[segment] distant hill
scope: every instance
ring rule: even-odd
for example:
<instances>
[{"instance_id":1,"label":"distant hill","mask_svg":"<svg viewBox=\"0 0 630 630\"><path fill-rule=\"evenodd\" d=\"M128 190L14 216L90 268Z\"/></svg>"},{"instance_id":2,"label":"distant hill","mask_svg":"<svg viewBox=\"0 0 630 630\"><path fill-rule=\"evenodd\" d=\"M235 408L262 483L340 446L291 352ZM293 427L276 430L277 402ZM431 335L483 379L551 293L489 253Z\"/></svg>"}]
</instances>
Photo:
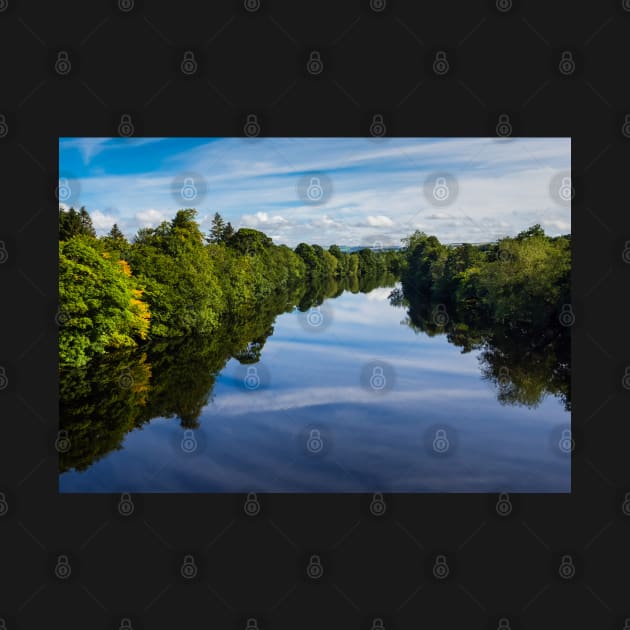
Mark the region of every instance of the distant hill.
<instances>
[{"instance_id":1,"label":"distant hill","mask_svg":"<svg viewBox=\"0 0 630 630\"><path fill-rule=\"evenodd\" d=\"M351 253L359 251L363 249L369 249L375 251L396 251L404 248L400 245L384 245L380 246L372 244L374 245L348 246L340 245L339 247L342 252L347 253ZM486 246L497 242L495 241L490 241L488 242L468 242L468 244L475 246ZM442 243L447 247L455 247L463 245L465 243Z\"/></svg>"},{"instance_id":2,"label":"distant hill","mask_svg":"<svg viewBox=\"0 0 630 630\"><path fill-rule=\"evenodd\" d=\"M375 251L393 251L400 250L402 246L396 245L382 245L380 246L372 244L374 245L348 246L340 245L339 247L342 252L346 253L350 253L357 252L363 249L369 249Z\"/></svg>"}]
</instances>

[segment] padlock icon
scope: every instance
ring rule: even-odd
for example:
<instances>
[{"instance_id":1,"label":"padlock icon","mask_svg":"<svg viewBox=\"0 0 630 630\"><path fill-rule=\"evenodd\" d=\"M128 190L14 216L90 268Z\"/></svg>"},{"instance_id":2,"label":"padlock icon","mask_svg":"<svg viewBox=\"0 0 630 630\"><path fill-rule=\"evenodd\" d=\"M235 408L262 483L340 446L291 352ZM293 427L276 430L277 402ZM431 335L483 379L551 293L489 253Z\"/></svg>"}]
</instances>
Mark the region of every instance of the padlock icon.
<instances>
[{"instance_id":1,"label":"padlock icon","mask_svg":"<svg viewBox=\"0 0 630 630\"><path fill-rule=\"evenodd\" d=\"M260 504L256 494L254 493L248 493L246 500L244 504L244 512L249 516L255 516L259 514L260 510Z\"/></svg>"},{"instance_id":2,"label":"padlock icon","mask_svg":"<svg viewBox=\"0 0 630 630\"><path fill-rule=\"evenodd\" d=\"M55 442L55 449L60 453L64 453L68 451L71 446L71 442L67 430L59 430Z\"/></svg>"},{"instance_id":3,"label":"padlock icon","mask_svg":"<svg viewBox=\"0 0 630 630\"><path fill-rule=\"evenodd\" d=\"M505 389L510 385L509 371L507 367L504 366L499 369L498 382L500 389Z\"/></svg>"},{"instance_id":4,"label":"padlock icon","mask_svg":"<svg viewBox=\"0 0 630 630\"><path fill-rule=\"evenodd\" d=\"M624 122L621 129L622 133L623 136L629 139L630 139L630 114L626 114L624 117Z\"/></svg>"},{"instance_id":5,"label":"padlock icon","mask_svg":"<svg viewBox=\"0 0 630 630\"><path fill-rule=\"evenodd\" d=\"M322 325L324 320L324 316L319 305L310 309L306 317L307 322L311 327L317 328Z\"/></svg>"},{"instance_id":6,"label":"padlock icon","mask_svg":"<svg viewBox=\"0 0 630 630\"><path fill-rule=\"evenodd\" d=\"M323 70L323 64L320 53L317 51L311 51L307 64L307 71L312 75L319 75Z\"/></svg>"},{"instance_id":7,"label":"padlock icon","mask_svg":"<svg viewBox=\"0 0 630 630\"><path fill-rule=\"evenodd\" d=\"M496 0L496 6L499 11L503 13L506 13L512 9L512 0Z\"/></svg>"},{"instance_id":8,"label":"padlock icon","mask_svg":"<svg viewBox=\"0 0 630 630\"><path fill-rule=\"evenodd\" d=\"M381 516L385 513L386 509L386 504L383 497L382 493L374 493L370 505L370 511L372 515L377 516Z\"/></svg>"},{"instance_id":9,"label":"padlock icon","mask_svg":"<svg viewBox=\"0 0 630 630\"><path fill-rule=\"evenodd\" d=\"M246 623L246 630L259 630L258 621L254 618L249 618Z\"/></svg>"},{"instance_id":10,"label":"padlock icon","mask_svg":"<svg viewBox=\"0 0 630 630\"><path fill-rule=\"evenodd\" d=\"M130 389L134 383L134 379L132 374L130 370L126 369L121 374L118 379L118 385L123 389Z\"/></svg>"},{"instance_id":11,"label":"padlock icon","mask_svg":"<svg viewBox=\"0 0 630 630\"><path fill-rule=\"evenodd\" d=\"M571 51L564 51L561 53L561 57L558 68L561 73L566 76L573 74L575 70L575 62Z\"/></svg>"},{"instance_id":12,"label":"padlock icon","mask_svg":"<svg viewBox=\"0 0 630 630\"><path fill-rule=\"evenodd\" d=\"M0 517L5 516L7 513L9 508L5 493L4 492L0 492Z\"/></svg>"},{"instance_id":13,"label":"padlock icon","mask_svg":"<svg viewBox=\"0 0 630 630\"><path fill-rule=\"evenodd\" d=\"M125 137L132 136L134 132L134 126L132 122L130 114L123 114L121 117L120 122L118 126L118 134Z\"/></svg>"},{"instance_id":14,"label":"padlock icon","mask_svg":"<svg viewBox=\"0 0 630 630\"><path fill-rule=\"evenodd\" d=\"M630 264L630 241L626 241L623 252L622 253L622 258L625 264Z\"/></svg>"},{"instance_id":15,"label":"padlock icon","mask_svg":"<svg viewBox=\"0 0 630 630\"><path fill-rule=\"evenodd\" d=\"M566 580L572 579L575 575L575 566L572 557L569 555L563 555L561 559L560 565L558 570L560 577Z\"/></svg>"},{"instance_id":16,"label":"padlock icon","mask_svg":"<svg viewBox=\"0 0 630 630\"><path fill-rule=\"evenodd\" d=\"M197 71L198 65L193 51L188 50L184 52L183 59L180 66L182 73L189 76L193 74Z\"/></svg>"},{"instance_id":17,"label":"padlock icon","mask_svg":"<svg viewBox=\"0 0 630 630\"><path fill-rule=\"evenodd\" d=\"M259 10L261 5L260 0L244 0L244 8L249 12L255 12Z\"/></svg>"},{"instance_id":18,"label":"padlock icon","mask_svg":"<svg viewBox=\"0 0 630 630\"><path fill-rule=\"evenodd\" d=\"M197 575L198 569L193 556L191 555L186 555L181 566L181 574L183 578L188 579L194 579Z\"/></svg>"},{"instance_id":19,"label":"padlock icon","mask_svg":"<svg viewBox=\"0 0 630 630\"><path fill-rule=\"evenodd\" d=\"M563 202L567 202L571 201L574 196L574 190L572 186L571 179L570 177L563 177L558 192L559 196Z\"/></svg>"},{"instance_id":20,"label":"padlock icon","mask_svg":"<svg viewBox=\"0 0 630 630\"><path fill-rule=\"evenodd\" d=\"M438 555L435 560L432 571L435 578L441 580L447 578L450 573L450 569L447 563L446 557L443 555Z\"/></svg>"},{"instance_id":21,"label":"padlock icon","mask_svg":"<svg viewBox=\"0 0 630 630\"><path fill-rule=\"evenodd\" d=\"M567 327L573 325L575 321L575 317L572 308L571 304L564 304L561 309L559 316L559 321L562 325Z\"/></svg>"},{"instance_id":22,"label":"padlock icon","mask_svg":"<svg viewBox=\"0 0 630 630\"><path fill-rule=\"evenodd\" d=\"M570 453L574 448L574 441L570 429L563 429L558 443L559 449L564 453Z\"/></svg>"},{"instance_id":23,"label":"padlock icon","mask_svg":"<svg viewBox=\"0 0 630 630\"><path fill-rule=\"evenodd\" d=\"M625 368L625 372L623 377L622 380L622 384L625 389L630 389L630 366Z\"/></svg>"},{"instance_id":24,"label":"padlock icon","mask_svg":"<svg viewBox=\"0 0 630 630\"><path fill-rule=\"evenodd\" d=\"M184 200L189 201L194 200L197 196L197 189L194 182L194 179L190 177L186 177L184 181L183 185L180 191L181 196Z\"/></svg>"},{"instance_id":25,"label":"padlock icon","mask_svg":"<svg viewBox=\"0 0 630 630\"><path fill-rule=\"evenodd\" d=\"M67 178L59 178L58 183L56 190L56 195L59 201L63 202L67 201L70 197L72 193L71 187Z\"/></svg>"},{"instance_id":26,"label":"padlock icon","mask_svg":"<svg viewBox=\"0 0 630 630\"><path fill-rule=\"evenodd\" d=\"M58 326L63 326L67 324L70 318L67 312L60 310L59 309L55 315L55 321Z\"/></svg>"},{"instance_id":27,"label":"padlock icon","mask_svg":"<svg viewBox=\"0 0 630 630\"><path fill-rule=\"evenodd\" d=\"M6 248L5 242L0 240L0 264L2 264L6 262L8 258L8 252Z\"/></svg>"},{"instance_id":28,"label":"padlock icon","mask_svg":"<svg viewBox=\"0 0 630 630\"><path fill-rule=\"evenodd\" d=\"M497 514L501 516L507 516L511 514L512 510L512 504L508 493L500 493L495 507Z\"/></svg>"},{"instance_id":29,"label":"padlock icon","mask_svg":"<svg viewBox=\"0 0 630 630\"><path fill-rule=\"evenodd\" d=\"M320 431L317 429L313 429L309 431L309 436L307 440L307 447L308 451L315 454L321 452L324 446Z\"/></svg>"},{"instance_id":30,"label":"padlock icon","mask_svg":"<svg viewBox=\"0 0 630 630\"><path fill-rule=\"evenodd\" d=\"M499 618L497 626L497 630L511 630L511 626L508 618Z\"/></svg>"},{"instance_id":31,"label":"padlock icon","mask_svg":"<svg viewBox=\"0 0 630 630\"><path fill-rule=\"evenodd\" d=\"M71 574L71 568L68 557L65 555L59 555L57 559L56 565L54 569L54 573L57 578L64 580L69 578Z\"/></svg>"},{"instance_id":32,"label":"padlock icon","mask_svg":"<svg viewBox=\"0 0 630 630\"><path fill-rule=\"evenodd\" d=\"M323 573L323 568L320 557L317 555L312 555L309 560L306 571L309 578L314 579L318 579L322 577Z\"/></svg>"},{"instance_id":33,"label":"padlock icon","mask_svg":"<svg viewBox=\"0 0 630 630\"><path fill-rule=\"evenodd\" d=\"M181 442L181 449L186 453L190 454L197 450L197 441L193 431L191 429L187 429L184 431L184 435Z\"/></svg>"},{"instance_id":34,"label":"padlock icon","mask_svg":"<svg viewBox=\"0 0 630 630\"><path fill-rule=\"evenodd\" d=\"M257 368L254 366L248 366L247 368L246 375L243 380L245 387L249 390L255 390L261 385L261 380L258 374Z\"/></svg>"},{"instance_id":35,"label":"padlock icon","mask_svg":"<svg viewBox=\"0 0 630 630\"><path fill-rule=\"evenodd\" d=\"M133 502L129 493L122 493L118 505L118 512L123 516L129 516L133 514L135 507Z\"/></svg>"},{"instance_id":36,"label":"padlock icon","mask_svg":"<svg viewBox=\"0 0 630 630\"><path fill-rule=\"evenodd\" d=\"M625 516L630 516L630 492L627 492L624 497L621 508Z\"/></svg>"},{"instance_id":37,"label":"padlock icon","mask_svg":"<svg viewBox=\"0 0 630 630\"><path fill-rule=\"evenodd\" d=\"M375 618L372 623L371 628L371 630L385 630L385 628L384 623L382 618Z\"/></svg>"},{"instance_id":38,"label":"padlock icon","mask_svg":"<svg viewBox=\"0 0 630 630\"><path fill-rule=\"evenodd\" d=\"M436 201L441 202L447 201L450 195L450 190L444 177L437 177L434 184L433 191L433 196Z\"/></svg>"},{"instance_id":39,"label":"padlock icon","mask_svg":"<svg viewBox=\"0 0 630 630\"><path fill-rule=\"evenodd\" d=\"M446 312L446 308L444 304L438 304L435 308L433 312L433 320L436 326L444 326L448 323L449 319L448 313Z\"/></svg>"},{"instance_id":40,"label":"padlock icon","mask_svg":"<svg viewBox=\"0 0 630 630\"><path fill-rule=\"evenodd\" d=\"M370 8L375 12L380 12L384 10L386 6L386 0L370 0Z\"/></svg>"},{"instance_id":41,"label":"padlock icon","mask_svg":"<svg viewBox=\"0 0 630 630\"><path fill-rule=\"evenodd\" d=\"M433 72L436 74L441 76L446 74L449 71L450 65L447 59L446 51L437 51L433 63Z\"/></svg>"},{"instance_id":42,"label":"padlock icon","mask_svg":"<svg viewBox=\"0 0 630 630\"><path fill-rule=\"evenodd\" d=\"M375 137L381 137L385 135L386 129L383 118L382 114L375 114L372 119L370 127L370 134Z\"/></svg>"},{"instance_id":43,"label":"padlock icon","mask_svg":"<svg viewBox=\"0 0 630 630\"><path fill-rule=\"evenodd\" d=\"M130 619L128 618L123 618L120 623L119 630L133 630L132 624Z\"/></svg>"},{"instance_id":44,"label":"padlock icon","mask_svg":"<svg viewBox=\"0 0 630 630\"><path fill-rule=\"evenodd\" d=\"M512 125L508 114L500 114L498 117L498 121L496 127L496 132L497 136L503 137L507 137L512 135Z\"/></svg>"},{"instance_id":45,"label":"padlock icon","mask_svg":"<svg viewBox=\"0 0 630 630\"><path fill-rule=\"evenodd\" d=\"M310 201L315 202L320 201L323 197L324 192L321 183L320 178L316 177L312 177L306 192L307 197Z\"/></svg>"},{"instance_id":46,"label":"padlock icon","mask_svg":"<svg viewBox=\"0 0 630 630\"><path fill-rule=\"evenodd\" d=\"M244 134L249 137L255 137L259 135L261 130L256 114L250 114L246 116L246 121L244 127Z\"/></svg>"},{"instance_id":47,"label":"padlock icon","mask_svg":"<svg viewBox=\"0 0 630 630\"><path fill-rule=\"evenodd\" d=\"M8 126L6 122L6 118L4 114L0 114L0 139L6 137L8 134Z\"/></svg>"},{"instance_id":48,"label":"padlock icon","mask_svg":"<svg viewBox=\"0 0 630 630\"><path fill-rule=\"evenodd\" d=\"M9 381L8 377L6 373L6 370L4 366L0 366L0 391L5 389L8 387Z\"/></svg>"},{"instance_id":49,"label":"padlock icon","mask_svg":"<svg viewBox=\"0 0 630 630\"><path fill-rule=\"evenodd\" d=\"M129 12L133 10L134 6L134 0L118 0L118 7L120 11L125 12Z\"/></svg>"},{"instance_id":50,"label":"padlock icon","mask_svg":"<svg viewBox=\"0 0 630 630\"><path fill-rule=\"evenodd\" d=\"M450 442L447 436L447 433L445 429L437 429L435 433L432 445L434 451L441 454L445 453L449 450L450 446Z\"/></svg>"},{"instance_id":51,"label":"padlock icon","mask_svg":"<svg viewBox=\"0 0 630 630\"><path fill-rule=\"evenodd\" d=\"M385 388L387 383L382 366L374 366L372 370L372 374L370 378L370 384L371 388L377 391L381 391Z\"/></svg>"},{"instance_id":52,"label":"padlock icon","mask_svg":"<svg viewBox=\"0 0 630 630\"><path fill-rule=\"evenodd\" d=\"M68 51L58 51L56 59L54 66L56 73L62 76L69 74L71 70L71 63L69 57Z\"/></svg>"}]
</instances>

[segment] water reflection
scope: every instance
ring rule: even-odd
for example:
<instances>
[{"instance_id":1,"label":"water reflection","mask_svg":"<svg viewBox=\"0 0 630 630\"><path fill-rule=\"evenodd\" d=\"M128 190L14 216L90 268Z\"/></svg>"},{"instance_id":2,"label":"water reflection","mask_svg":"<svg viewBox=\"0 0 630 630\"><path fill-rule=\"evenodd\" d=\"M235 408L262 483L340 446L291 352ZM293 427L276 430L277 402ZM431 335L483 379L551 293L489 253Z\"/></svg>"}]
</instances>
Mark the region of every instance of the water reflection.
<instances>
[{"instance_id":1,"label":"water reflection","mask_svg":"<svg viewBox=\"0 0 630 630\"><path fill-rule=\"evenodd\" d=\"M61 372L61 428L68 432L72 448L60 455L61 491L315 492L522 491L569 491L571 459L557 449L557 432L569 424L570 392L569 336L567 330L521 330L478 320L473 314L448 306L445 318L436 316L436 305L406 303L392 276L339 282L330 279L308 288L296 287L273 296L259 306L256 315L228 322L213 336L154 342L135 352L115 353L80 369ZM377 390L365 385L361 370L377 361L385 361L395 374L394 385ZM333 310L333 325L309 327L300 316L319 306ZM438 453L431 446L441 430L450 442L448 452ZM191 433L196 444L193 455L185 455L178 445ZM312 453L306 446L314 429L322 439L322 449ZM250 368L259 380L248 388L246 378Z\"/></svg>"},{"instance_id":2,"label":"water reflection","mask_svg":"<svg viewBox=\"0 0 630 630\"><path fill-rule=\"evenodd\" d=\"M111 353L80 368L61 370L60 375L60 429L68 432L71 448L59 456L60 471L84 470L111 451L120 449L127 433L157 418L177 418L184 429L198 429L201 412L213 399L215 379L231 358L243 365L253 365L259 363L266 340L274 333L274 321L277 315L297 309L305 312L346 291L353 293L368 292L379 286L394 287L395 276L386 275L379 277L354 277L340 281L329 278L270 296L250 317L226 321L213 335L204 337L157 340L136 351L123 351Z\"/></svg>"},{"instance_id":3,"label":"water reflection","mask_svg":"<svg viewBox=\"0 0 630 630\"><path fill-rule=\"evenodd\" d=\"M401 289L397 288L390 295L391 304L407 307L406 324L415 331L431 336L445 334L450 343L461 348L463 353L479 350L480 367L483 378L496 387L498 401L502 404L516 404L536 408L547 395L556 396L562 401L567 411L571 410L570 385L570 330L558 322L555 326L538 327L488 321L477 310L467 309L465 304L445 305L419 301L411 302L405 298Z\"/></svg>"}]
</instances>

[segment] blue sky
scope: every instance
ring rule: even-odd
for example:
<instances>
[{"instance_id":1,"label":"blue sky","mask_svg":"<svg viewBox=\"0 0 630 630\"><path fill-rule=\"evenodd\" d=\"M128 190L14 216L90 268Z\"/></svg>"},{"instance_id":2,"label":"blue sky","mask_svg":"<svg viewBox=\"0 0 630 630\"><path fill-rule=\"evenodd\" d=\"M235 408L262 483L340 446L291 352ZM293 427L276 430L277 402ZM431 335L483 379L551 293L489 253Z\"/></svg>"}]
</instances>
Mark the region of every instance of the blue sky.
<instances>
[{"instance_id":1,"label":"blue sky","mask_svg":"<svg viewBox=\"0 0 630 630\"><path fill-rule=\"evenodd\" d=\"M570 203L566 203L555 193L564 176L570 176L571 152L570 138L530 139L464 138L456 139L372 138L60 138L60 182L69 185L70 196L62 206L87 207L99 235L106 233L115 222L129 238L141 227L153 227L172 218L178 208L196 207L201 228L206 231L216 210L236 227L251 227L262 230L278 242L294 247L301 241L330 245L400 244L400 239L419 228L445 242L480 242L515 234L537 222L551 235L570 233ZM432 195L437 177L444 176L451 195L443 202Z\"/></svg>"}]
</instances>

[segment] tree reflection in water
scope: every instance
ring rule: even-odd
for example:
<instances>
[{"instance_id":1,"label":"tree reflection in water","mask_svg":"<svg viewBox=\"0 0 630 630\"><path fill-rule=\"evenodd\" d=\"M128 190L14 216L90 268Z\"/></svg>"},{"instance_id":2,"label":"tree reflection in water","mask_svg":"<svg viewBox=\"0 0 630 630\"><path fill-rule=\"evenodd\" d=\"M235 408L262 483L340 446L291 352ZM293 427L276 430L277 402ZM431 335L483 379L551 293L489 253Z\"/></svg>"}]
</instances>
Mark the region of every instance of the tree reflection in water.
<instances>
[{"instance_id":1,"label":"tree reflection in water","mask_svg":"<svg viewBox=\"0 0 630 630\"><path fill-rule=\"evenodd\" d=\"M395 287L396 277L388 275L379 277L352 277L339 282L331 277L270 296L257 310L223 323L220 329L211 336L154 340L138 350L109 353L83 367L60 372L60 429L67 431L71 442L70 451L60 454L60 471L84 470L111 451L120 449L127 433L157 418L177 418L184 429L197 429L202 411L211 400L216 378L231 358L249 366L259 361L267 339L273 334L275 317L296 308L303 312L347 291L367 293L378 287ZM510 325L483 320L479 313L462 307L449 306L445 317L436 317L440 305L424 302L409 303L399 288L390 293L390 304L407 308L406 326L430 336L445 334L448 341L466 352L478 350L482 377L495 387L500 404L537 406L546 395L557 396L570 411L570 330L559 324L538 329L525 325Z\"/></svg>"},{"instance_id":2,"label":"tree reflection in water","mask_svg":"<svg viewBox=\"0 0 630 630\"><path fill-rule=\"evenodd\" d=\"M532 408L538 406L545 396L550 395L560 398L568 412L571 408L570 377L570 330L556 321L540 326L524 323L496 322L485 319L482 312L467 308L465 304L446 306L420 300L411 302L404 297L402 289L395 289L390 295L390 304L407 307L407 317L404 323L414 330L430 336L445 334L450 343L462 349L462 354L478 349L482 377L496 387L498 400L501 404L522 405Z\"/></svg>"},{"instance_id":3,"label":"tree reflection in water","mask_svg":"<svg viewBox=\"0 0 630 630\"><path fill-rule=\"evenodd\" d=\"M339 281L331 278L310 282L271 296L252 311L226 321L210 336L152 340L142 348L108 353L80 368L60 370L60 429L67 431L72 448L59 455L60 471L85 470L109 452L120 449L127 433L157 418L178 418L182 428L197 429L202 410L211 401L215 380L228 361L233 358L248 366L259 362L266 340L273 334L275 317L295 309L304 312L330 298L338 297L345 291L366 293L380 286L393 287L397 279L390 274L378 277L350 277Z\"/></svg>"}]
</instances>

